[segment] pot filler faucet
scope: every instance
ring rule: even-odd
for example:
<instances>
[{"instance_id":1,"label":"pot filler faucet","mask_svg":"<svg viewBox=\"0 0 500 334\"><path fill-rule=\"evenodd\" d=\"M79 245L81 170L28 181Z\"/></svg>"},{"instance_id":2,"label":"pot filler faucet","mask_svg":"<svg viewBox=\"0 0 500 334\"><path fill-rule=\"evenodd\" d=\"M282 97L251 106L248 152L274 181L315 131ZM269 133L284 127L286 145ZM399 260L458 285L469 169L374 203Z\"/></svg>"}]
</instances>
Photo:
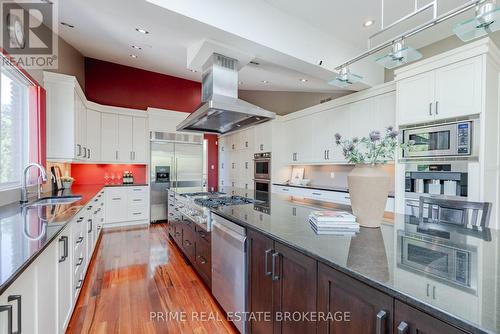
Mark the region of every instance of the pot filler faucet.
<instances>
[{"instance_id":1,"label":"pot filler faucet","mask_svg":"<svg viewBox=\"0 0 500 334\"><path fill-rule=\"evenodd\" d=\"M47 181L47 175L44 167L39 164L35 163L29 163L24 169L23 175L23 179L21 193L21 198L20 203L24 203L28 202L28 194L27 183L28 173L31 168L31 167L35 167L39 170L40 174L39 179L41 176L41 178L43 182ZM37 195L38 199L40 198L41 194L41 187L39 182L37 182Z\"/></svg>"}]
</instances>

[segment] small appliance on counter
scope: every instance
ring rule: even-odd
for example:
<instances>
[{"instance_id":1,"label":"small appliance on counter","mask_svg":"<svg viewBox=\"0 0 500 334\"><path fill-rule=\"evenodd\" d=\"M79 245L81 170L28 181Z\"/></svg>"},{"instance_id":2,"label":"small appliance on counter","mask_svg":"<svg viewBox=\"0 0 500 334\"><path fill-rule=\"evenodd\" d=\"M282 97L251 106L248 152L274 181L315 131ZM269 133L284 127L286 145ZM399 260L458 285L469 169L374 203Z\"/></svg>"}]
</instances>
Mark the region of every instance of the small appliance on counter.
<instances>
[{"instance_id":1,"label":"small appliance on counter","mask_svg":"<svg viewBox=\"0 0 500 334\"><path fill-rule=\"evenodd\" d=\"M122 181L124 185L129 185L134 184L134 182L133 173L128 171L124 171Z\"/></svg>"}]
</instances>

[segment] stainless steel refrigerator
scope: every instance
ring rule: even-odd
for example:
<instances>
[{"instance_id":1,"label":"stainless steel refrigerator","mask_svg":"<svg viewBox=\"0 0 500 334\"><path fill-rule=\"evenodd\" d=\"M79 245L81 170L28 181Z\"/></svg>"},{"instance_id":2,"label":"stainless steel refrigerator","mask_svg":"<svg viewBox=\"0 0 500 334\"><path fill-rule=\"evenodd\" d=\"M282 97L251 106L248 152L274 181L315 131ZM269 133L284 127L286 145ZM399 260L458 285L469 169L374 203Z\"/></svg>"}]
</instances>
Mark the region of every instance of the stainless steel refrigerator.
<instances>
[{"instance_id":1,"label":"stainless steel refrigerator","mask_svg":"<svg viewBox=\"0 0 500 334\"><path fill-rule=\"evenodd\" d=\"M168 215L167 210L167 190L172 188L180 192L193 192L204 191L206 187L204 168L203 140L196 137L194 141L192 136L180 136L179 134L161 133L156 132L151 134L150 150L151 163L150 164L151 196L150 200L151 210L151 222L156 222L166 220ZM182 142L178 139L186 139Z\"/></svg>"}]
</instances>

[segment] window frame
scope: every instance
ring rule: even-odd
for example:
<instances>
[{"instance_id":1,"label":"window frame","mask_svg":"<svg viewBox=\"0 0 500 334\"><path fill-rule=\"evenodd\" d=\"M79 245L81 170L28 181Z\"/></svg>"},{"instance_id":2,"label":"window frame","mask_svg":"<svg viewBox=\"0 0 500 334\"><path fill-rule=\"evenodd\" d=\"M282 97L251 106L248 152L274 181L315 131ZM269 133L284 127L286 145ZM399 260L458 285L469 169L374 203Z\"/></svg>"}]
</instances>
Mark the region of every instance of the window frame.
<instances>
[{"instance_id":1,"label":"window frame","mask_svg":"<svg viewBox=\"0 0 500 334\"><path fill-rule=\"evenodd\" d=\"M25 150L23 160L23 164L34 162L38 163L45 167L46 165L46 132L45 125L46 119L45 90L26 70L17 64L9 54L0 47L0 57L2 73L5 66L9 66L6 72L13 79L20 79L25 81L28 85L26 96L27 100L27 111L23 122L25 125L23 131L23 150ZM20 181L6 182L0 185L0 193L19 189L22 185L22 174ZM39 180L33 180L35 185Z\"/></svg>"}]
</instances>

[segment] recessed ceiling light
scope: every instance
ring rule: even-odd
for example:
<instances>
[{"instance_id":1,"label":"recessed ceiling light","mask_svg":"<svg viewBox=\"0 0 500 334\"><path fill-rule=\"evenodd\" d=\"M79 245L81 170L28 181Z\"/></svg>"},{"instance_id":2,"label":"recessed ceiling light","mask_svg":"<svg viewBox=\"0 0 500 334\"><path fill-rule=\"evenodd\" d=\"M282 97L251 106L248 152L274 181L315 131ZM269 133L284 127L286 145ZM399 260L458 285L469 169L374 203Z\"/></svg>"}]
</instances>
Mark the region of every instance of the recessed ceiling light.
<instances>
[{"instance_id":1,"label":"recessed ceiling light","mask_svg":"<svg viewBox=\"0 0 500 334\"><path fill-rule=\"evenodd\" d=\"M302 82L307 82L308 80L309 79L302 78L298 79Z\"/></svg>"},{"instance_id":2,"label":"recessed ceiling light","mask_svg":"<svg viewBox=\"0 0 500 334\"><path fill-rule=\"evenodd\" d=\"M149 34L149 31L146 30L141 28L136 28L135 30L140 33L145 34Z\"/></svg>"},{"instance_id":3,"label":"recessed ceiling light","mask_svg":"<svg viewBox=\"0 0 500 334\"><path fill-rule=\"evenodd\" d=\"M135 58L139 57L138 56L134 54L130 54L130 57Z\"/></svg>"},{"instance_id":4,"label":"recessed ceiling light","mask_svg":"<svg viewBox=\"0 0 500 334\"><path fill-rule=\"evenodd\" d=\"M265 84L268 84L270 82L267 80L262 80L261 82Z\"/></svg>"},{"instance_id":5,"label":"recessed ceiling light","mask_svg":"<svg viewBox=\"0 0 500 334\"><path fill-rule=\"evenodd\" d=\"M61 25L71 28L74 28L74 25L68 24L70 23L62 22L61 21Z\"/></svg>"},{"instance_id":6,"label":"recessed ceiling light","mask_svg":"<svg viewBox=\"0 0 500 334\"><path fill-rule=\"evenodd\" d=\"M138 50L142 50L142 47L135 45L131 45L132 48Z\"/></svg>"},{"instance_id":7,"label":"recessed ceiling light","mask_svg":"<svg viewBox=\"0 0 500 334\"><path fill-rule=\"evenodd\" d=\"M370 19L366 20L363 24L364 27L368 27L372 26L375 22L373 19Z\"/></svg>"}]
</instances>

